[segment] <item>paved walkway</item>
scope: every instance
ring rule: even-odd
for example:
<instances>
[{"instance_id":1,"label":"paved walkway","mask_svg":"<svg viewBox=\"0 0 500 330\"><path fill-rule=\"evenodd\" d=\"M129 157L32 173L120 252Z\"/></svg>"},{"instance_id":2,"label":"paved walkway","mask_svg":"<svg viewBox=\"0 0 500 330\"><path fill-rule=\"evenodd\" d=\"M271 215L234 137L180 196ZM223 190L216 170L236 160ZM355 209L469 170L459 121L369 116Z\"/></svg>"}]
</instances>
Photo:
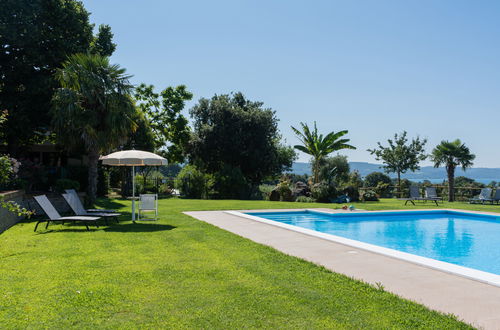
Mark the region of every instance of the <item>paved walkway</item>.
<instances>
[{"instance_id":1,"label":"paved walkway","mask_svg":"<svg viewBox=\"0 0 500 330\"><path fill-rule=\"evenodd\" d=\"M464 321L484 329L500 329L500 287L498 287L397 259L318 238L220 211L183 212L193 217L261 244L270 246L286 254L301 258L323 266L331 270L372 284L381 283L385 289L398 295L442 312L454 314Z\"/></svg>"}]
</instances>

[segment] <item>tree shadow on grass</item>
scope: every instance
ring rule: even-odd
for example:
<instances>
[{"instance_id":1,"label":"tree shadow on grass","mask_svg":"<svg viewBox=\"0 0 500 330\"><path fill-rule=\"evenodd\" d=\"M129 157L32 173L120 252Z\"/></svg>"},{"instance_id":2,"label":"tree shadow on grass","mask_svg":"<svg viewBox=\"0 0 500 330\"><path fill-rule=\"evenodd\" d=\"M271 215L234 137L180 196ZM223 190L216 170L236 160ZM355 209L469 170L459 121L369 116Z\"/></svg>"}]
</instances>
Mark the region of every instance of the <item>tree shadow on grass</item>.
<instances>
[{"instance_id":1,"label":"tree shadow on grass","mask_svg":"<svg viewBox=\"0 0 500 330\"><path fill-rule=\"evenodd\" d=\"M172 230L178 228L175 226L167 225L163 224L141 223L127 223L129 224L117 225L113 225L102 229L107 232L122 232L124 233L129 232L133 233L134 232L150 232L165 231Z\"/></svg>"}]
</instances>

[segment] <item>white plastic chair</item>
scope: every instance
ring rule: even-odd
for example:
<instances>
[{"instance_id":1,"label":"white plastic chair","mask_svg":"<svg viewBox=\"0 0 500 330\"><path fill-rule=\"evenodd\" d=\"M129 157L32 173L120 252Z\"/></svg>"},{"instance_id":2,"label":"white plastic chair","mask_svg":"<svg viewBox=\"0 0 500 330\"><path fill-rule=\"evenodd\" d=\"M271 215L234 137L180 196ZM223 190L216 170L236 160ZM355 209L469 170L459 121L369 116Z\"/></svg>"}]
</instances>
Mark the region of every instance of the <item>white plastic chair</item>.
<instances>
[{"instance_id":1,"label":"white plastic chair","mask_svg":"<svg viewBox=\"0 0 500 330\"><path fill-rule=\"evenodd\" d=\"M137 220L158 220L158 195L156 194L142 194L139 196L138 211L138 216ZM145 217L147 212L154 212L154 217Z\"/></svg>"}]
</instances>

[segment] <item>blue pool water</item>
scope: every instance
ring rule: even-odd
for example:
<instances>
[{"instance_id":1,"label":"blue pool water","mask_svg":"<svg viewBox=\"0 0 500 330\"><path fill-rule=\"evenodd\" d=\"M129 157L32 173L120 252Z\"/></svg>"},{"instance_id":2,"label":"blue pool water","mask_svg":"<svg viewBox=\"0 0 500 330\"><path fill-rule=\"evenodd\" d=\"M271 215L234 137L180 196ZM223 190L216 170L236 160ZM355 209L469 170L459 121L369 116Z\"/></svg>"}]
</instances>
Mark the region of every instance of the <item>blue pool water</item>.
<instances>
[{"instance_id":1,"label":"blue pool water","mask_svg":"<svg viewBox=\"0 0 500 330\"><path fill-rule=\"evenodd\" d=\"M500 217L494 216L451 211L392 212L380 212L341 214L328 214L312 211L303 211L299 212L288 212L246 213L251 215L275 221L376 245L442 261L500 275Z\"/></svg>"}]
</instances>

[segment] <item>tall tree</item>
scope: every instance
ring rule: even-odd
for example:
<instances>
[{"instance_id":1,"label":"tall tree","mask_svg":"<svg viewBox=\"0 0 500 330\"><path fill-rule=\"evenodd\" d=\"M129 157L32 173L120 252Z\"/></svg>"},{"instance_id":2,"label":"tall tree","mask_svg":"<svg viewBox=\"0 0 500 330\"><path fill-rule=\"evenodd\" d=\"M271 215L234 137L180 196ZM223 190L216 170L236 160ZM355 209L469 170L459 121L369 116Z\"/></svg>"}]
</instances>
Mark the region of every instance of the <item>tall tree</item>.
<instances>
[{"instance_id":1,"label":"tall tree","mask_svg":"<svg viewBox=\"0 0 500 330\"><path fill-rule=\"evenodd\" d=\"M145 117L141 110L137 109L136 113L133 120L137 125L137 129L130 132L126 142L123 146L125 150L134 149L147 151L152 152L156 152L156 143L154 134L152 130L149 121Z\"/></svg>"},{"instance_id":2,"label":"tall tree","mask_svg":"<svg viewBox=\"0 0 500 330\"><path fill-rule=\"evenodd\" d=\"M319 182L319 173L322 161L326 157L333 152L345 149L357 149L348 143L351 139L339 139L349 132L346 130L335 132L331 132L324 136L318 133L316 122L314 122L314 128L312 131L307 124L300 122L302 131L292 126L292 129L303 145L296 145L293 147L313 157L312 161L313 179L314 183Z\"/></svg>"},{"instance_id":3,"label":"tall tree","mask_svg":"<svg viewBox=\"0 0 500 330\"><path fill-rule=\"evenodd\" d=\"M87 51L92 39L92 26L89 22L89 15L80 1L64 0L2 0L0 12L0 109L9 111L9 115L5 129L5 133L10 153L16 155L20 146L38 142L46 135L42 134L49 129L50 123L49 111L50 107L50 101L57 84L53 76L55 71L70 54Z\"/></svg>"},{"instance_id":4,"label":"tall tree","mask_svg":"<svg viewBox=\"0 0 500 330\"><path fill-rule=\"evenodd\" d=\"M470 152L469 148L458 139L451 141L443 141L432 150L431 159L434 163L434 167L438 167L443 165L445 166L448 178L448 198L450 202L455 200L454 188L455 170L459 165L463 170L472 167L475 155Z\"/></svg>"},{"instance_id":5,"label":"tall tree","mask_svg":"<svg viewBox=\"0 0 500 330\"><path fill-rule=\"evenodd\" d=\"M224 173L230 173L235 176L240 172L248 184L254 186L260 184L264 178L281 174L284 169L290 168L295 157L293 149L282 144L277 124L278 120L273 109L264 108L263 103L248 100L241 92L229 95L216 95L210 99L203 98L189 111L194 121L194 128L188 152L190 161L209 174Z\"/></svg>"},{"instance_id":6,"label":"tall tree","mask_svg":"<svg viewBox=\"0 0 500 330\"><path fill-rule=\"evenodd\" d=\"M406 131L404 131L400 134L395 134L393 139L387 139L388 144L387 148L379 142L377 148L367 150L373 155L375 155L377 161L381 161L385 164L384 167L385 173L397 173L397 179L398 191L400 191L401 179L401 175L409 171L415 171L420 169L419 163L427 158L425 150L426 139L414 138L409 142Z\"/></svg>"},{"instance_id":7,"label":"tall tree","mask_svg":"<svg viewBox=\"0 0 500 330\"><path fill-rule=\"evenodd\" d=\"M94 203L96 195L98 174L97 167L100 154L106 153L124 143L129 133L137 128L133 120L136 110L130 95L133 87L129 82L130 76L125 74L125 70L117 65L111 65L108 58L99 55L87 54L75 54L70 57L56 73L56 77L61 86L55 93L53 99L52 122L60 140L66 145L84 145L89 159L88 180L88 195L91 203Z\"/></svg>"},{"instance_id":8,"label":"tall tree","mask_svg":"<svg viewBox=\"0 0 500 330\"><path fill-rule=\"evenodd\" d=\"M112 41L114 36L109 25L100 25L98 29L98 33L93 39L90 46L90 52L104 56L111 56L114 52L116 48L116 44Z\"/></svg>"},{"instance_id":9,"label":"tall tree","mask_svg":"<svg viewBox=\"0 0 500 330\"><path fill-rule=\"evenodd\" d=\"M139 107L142 111L153 133L155 142L155 147L160 153L165 146L168 149L163 151L164 156L172 163L180 163L184 161L185 157L185 149L190 137L190 129L187 118L182 113L186 101L191 100L193 95L187 90L186 86L182 85L175 87L167 87L159 94L154 91L154 86L142 84L136 88L135 97Z\"/></svg>"}]
</instances>

